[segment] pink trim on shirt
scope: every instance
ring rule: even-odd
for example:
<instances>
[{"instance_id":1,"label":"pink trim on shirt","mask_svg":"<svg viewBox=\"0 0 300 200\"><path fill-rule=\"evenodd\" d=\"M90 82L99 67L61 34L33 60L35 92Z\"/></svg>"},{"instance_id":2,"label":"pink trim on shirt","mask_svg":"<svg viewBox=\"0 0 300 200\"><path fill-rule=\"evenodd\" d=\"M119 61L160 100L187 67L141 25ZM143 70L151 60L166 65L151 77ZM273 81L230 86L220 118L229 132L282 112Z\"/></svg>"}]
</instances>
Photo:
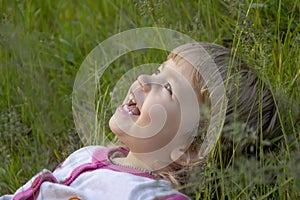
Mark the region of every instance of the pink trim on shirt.
<instances>
[{"instance_id":1,"label":"pink trim on shirt","mask_svg":"<svg viewBox=\"0 0 300 200\"><path fill-rule=\"evenodd\" d=\"M85 172L91 171L94 170L101 168L101 170L104 165L103 163L87 163L89 164L85 164L81 165L73 170L70 175L70 176L66 178L64 182L62 184L69 186L78 176Z\"/></svg>"},{"instance_id":2,"label":"pink trim on shirt","mask_svg":"<svg viewBox=\"0 0 300 200\"><path fill-rule=\"evenodd\" d=\"M59 163L55 169L54 170L54 171L59 168L64 164L64 160L63 162Z\"/></svg>"},{"instance_id":3,"label":"pink trim on shirt","mask_svg":"<svg viewBox=\"0 0 300 200\"><path fill-rule=\"evenodd\" d=\"M49 172L45 172L37 177L35 179L29 188L23 191L21 191L14 196L13 200L33 200L35 195L36 198L37 197L39 193L40 187L42 183L47 181L49 182L58 183L57 179L50 173Z\"/></svg>"},{"instance_id":4,"label":"pink trim on shirt","mask_svg":"<svg viewBox=\"0 0 300 200\"><path fill-rule=\"evenodd\" d=\"M181 194L173 194L171 195L165 196L160 200L187 200L189 199L185 196ZM159 200L161 199L156 199L156 198L153 200Z\"/></svg>"},{"instance_id":5,"label":"pink trim on shirt","mask_svg":"<svg viewBox=\"0 0 300 200\"><path fill-rule=\"evenodd\" d=\"M108 156L110 152L119 150L120 151L124 152L126 155L128 152L128 150L122 147L118 147L116 148L101 148L95 151L92 156L92 163L89 163L81 165L76 168L71 172L70 176L66 178L64 182L62 184L69 186L77 177L83 173L94 170L99 169L108 169L113 171L130 173L131 174L138 176L150 178L154 179L155 177L149 173L140 171L136 169L120 166L112 164L109 159Z\"/></svg>"}]
</instances>

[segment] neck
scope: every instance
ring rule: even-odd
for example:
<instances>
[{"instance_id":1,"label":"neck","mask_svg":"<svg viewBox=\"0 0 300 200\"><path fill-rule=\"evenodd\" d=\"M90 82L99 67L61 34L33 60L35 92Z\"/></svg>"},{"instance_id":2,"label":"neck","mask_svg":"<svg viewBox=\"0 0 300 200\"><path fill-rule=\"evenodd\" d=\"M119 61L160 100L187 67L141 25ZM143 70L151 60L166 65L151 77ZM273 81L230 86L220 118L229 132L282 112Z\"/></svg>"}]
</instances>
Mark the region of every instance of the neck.
<instances>
[{"instance_id":1,"label":"neck","mask_svg":"<svg viewBox=\"0 0 300 200\"><path fill-rule=\"evenodd\" d=\"M164 171L168 165L169 165L173 162L170 156L170 152L166 151L151 152L145 153L135 153L130 151L126 157L114 159L115 163L121 165L139 169L147 171L155 172L160 171Z\"/></svg>"},{"instance_id":2,"label":"neck","mask_svg":"<svg viewBox=\"0 0 300 200\"><path fill-rule=\"evenodd\" d=\"M130 167L146 171L148 171L152 172L154 170L151 167L137 157L131 152L130 151L126 157L116 158L113 159L113 162L118 165Z\"/></svg>"}]
</instances>

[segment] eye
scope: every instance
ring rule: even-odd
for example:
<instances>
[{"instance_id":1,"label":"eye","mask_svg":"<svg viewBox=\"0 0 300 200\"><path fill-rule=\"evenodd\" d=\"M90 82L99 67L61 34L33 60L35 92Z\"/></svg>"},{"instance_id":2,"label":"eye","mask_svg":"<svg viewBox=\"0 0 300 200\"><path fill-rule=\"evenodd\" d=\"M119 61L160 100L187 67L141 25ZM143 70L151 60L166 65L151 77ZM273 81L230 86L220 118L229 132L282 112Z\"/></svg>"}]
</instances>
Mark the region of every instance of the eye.
<instances>
[{"instance_id":1,"label":"eye","mask_svg":"<svg viewBox=\"0 0 300 200\"><path fill-rule=\"evenodd\" d=\"M171 96L172 94L172 88L170 84L168 82L165 86L164 84L165 89L170 93Z\"/></svg>"}]
</instances>

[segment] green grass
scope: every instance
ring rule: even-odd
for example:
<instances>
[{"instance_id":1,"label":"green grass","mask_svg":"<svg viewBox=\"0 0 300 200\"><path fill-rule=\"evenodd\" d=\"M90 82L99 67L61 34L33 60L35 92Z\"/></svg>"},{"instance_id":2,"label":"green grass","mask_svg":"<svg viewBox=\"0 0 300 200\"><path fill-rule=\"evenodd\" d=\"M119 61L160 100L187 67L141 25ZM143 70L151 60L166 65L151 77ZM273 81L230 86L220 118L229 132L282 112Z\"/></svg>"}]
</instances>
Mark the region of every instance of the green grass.
<instances>
[{"instance_id":1,"label":"green grass","mask_svg":"<svg viewBox=\"0 0 300 200\"><path fill-rule=\"evenodd\" d=\"M292 102L299 108L300 88L300 31L299 18L300 4L299 0L269 0L265 1L253 0L233 1L211 0L187 1L138 0L110 1L57 1L53 0L37 1L18 1L0 0L0 149L0 195L13 192L35 174L45 167L51 170L72 152L82 146L75 129L72 113L72 89L76 74L86 55L100 42L117 33L133 28L155 26L169 28L182 32L199 41L214 42L237 50L239 56L247 61L280 99L285 96L287 100L278 102L284 135L279 151L261 154L260 160L243 156L236 157L233 164L226 168L218 168L218 158L209 162L207 169L201 174L202 178L191 183L192 197L206 199L214 197L218 199L300 199L300 123L289 123L297 121L296 110L291 107ZM158 55L162 52L150 51L140 59L129 55L115 62L114 65L123 67L105 73L101 87L102 95L130 67L149 61L158 62L164 59L165 54ZM107 125L110 112L102 102L99 109L107 114L101 118L101 131L109 132ZM99 97L105 100L107 96L103 95Z\"/></svg>"}]
</instances>

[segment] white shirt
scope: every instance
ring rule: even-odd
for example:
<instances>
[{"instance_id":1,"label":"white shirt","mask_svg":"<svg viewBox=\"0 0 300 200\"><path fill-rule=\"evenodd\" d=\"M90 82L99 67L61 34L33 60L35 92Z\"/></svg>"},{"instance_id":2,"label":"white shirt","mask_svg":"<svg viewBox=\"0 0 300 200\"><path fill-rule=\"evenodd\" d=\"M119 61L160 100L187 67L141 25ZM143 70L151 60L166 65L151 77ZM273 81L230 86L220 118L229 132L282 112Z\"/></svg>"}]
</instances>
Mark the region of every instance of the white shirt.
<instances>
[{"instance_id":1,"label":"white shirt","mask_svg":"<svg viewBox=\"0 0 300 200\"><path fill-rule=\"evenodd\" d=\"M149 173L130 168L115 165L110 162L109 155L117 150L128 154L127 150L121 147L115 148L107 148L99 146L89 146L78 150L70 155L64 162L55 169L53 173L48 170L43 170L35 176L23 186L16 191L14 195L7 195L0 197L0 200L19 200L29 199L33 197L38 200L102 200L128 199L133 200L137 199L146 200L151 200L157 197L162 199L183 200L189 198L172 188L171 183L165 180L157 180Z\"/></svg>"}]
</instances>

